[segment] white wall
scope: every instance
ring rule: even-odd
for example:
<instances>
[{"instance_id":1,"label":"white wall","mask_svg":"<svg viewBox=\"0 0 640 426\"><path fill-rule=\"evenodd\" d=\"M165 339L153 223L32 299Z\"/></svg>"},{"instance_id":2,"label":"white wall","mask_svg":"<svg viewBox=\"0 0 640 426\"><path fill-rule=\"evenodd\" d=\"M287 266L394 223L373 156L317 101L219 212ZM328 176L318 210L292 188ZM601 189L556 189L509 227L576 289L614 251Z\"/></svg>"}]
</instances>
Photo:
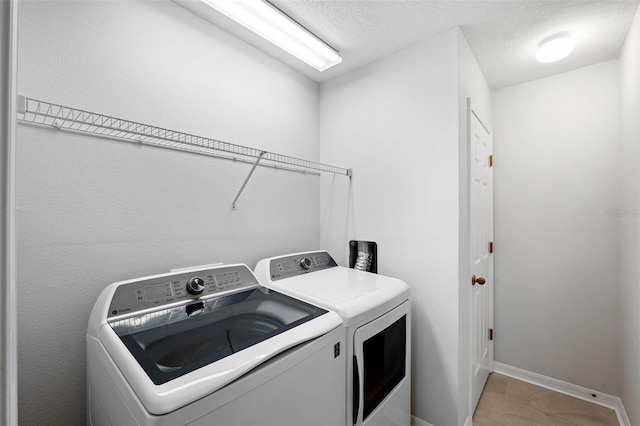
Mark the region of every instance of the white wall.
<instances>
[{"instance_id":1,"label":"white wall","mask_svg":"<svg viewBox=\"0 0 640 426\"><path fill-rule=\"evenodd\" d=\"M621 318L622 352L621 397L631 424L640 424L640 344L640 268L638 262L640 255L640 174L640 90L640 8L636 16L619 59L620 63L620 87L621 141L620 162L621 166L620 177L620 200L617 206L621 213L619 220L621 242L619 247L621 267Z\"/></svg>"},{"instance_id":2,"label":"white wall","mask_svg":"<svg viewBox=\"0 0 640 426\"><path fill-rule=\"evenodd\" d=\"M19 381L20 424L85 424L85 334L88 315L100 290L111 282L166 271L170 268L216 262L245 262L252 268L258 259L280 253L318 248L319 231L319 177L259 167L233 212L229 206L251 166L217 159L40 128L19 125L18 182ZM21 2L20 21L19 92L24 95L313 160L318 158L318 85L209 24L172 2L49 2Z\"/></svg>"},{"instance_id":3,"label":"white wall","mask_svg":"<svg viewBox=\"0 0 640 426\"><path fill-rule=\"evenodd\" d=\"M348 240L353 239L373 240L378 243L378 272L404 279L411 287L413 303L412 370L414 415L433 424L457 424L458 337L458 230L457 31L449 31L320 86L320 128L321 162L345 162L355 170L351 185L343 180L322 177L321 182L321 244L343 263L348 261Z\"/></svg>"},{"instance_id":4,"label":"white wall","mask_svg":"<svg viewBox=\"0 0 640 426\"><path fill-rule=\"evenodd\" d=\"M466 416L466 388L460 388L460 366L469 360L461 352L460 338L467 332L459 320L460 195L459 166L461 162L459 146L459 121L466 121L466 111L458 110L466 96L487 96L480 103L489 105L486 81L478 90L475 85L484 80L464 41L461 32L456 28L321 85L320 96L320 132L321 162L344 163L354 168L354 176L351 182L328 177L321 178L321 244L345 265L348 261L348 240L353 239L373 240L378 243L379 273L399 277L409 284L412 292L413 326L412 346L413 415L434 425L462 424Z\"/></svg>"},{"instance_id":5,"label":"white wall","mask_svg":"<svg viewBox=\"0 0 640 426\"><path fill-rule=\"evenodd\" d=\"M613 395L620 395L618 308L618 260L617 220L610 212L617 208L619 121L617 61L610 61L551 77L495 91L492 95L494 132L495 232L496 255L495 264L495 357L497 361Z\"/></svg>"},{"instance_id":6,"label":"white wall","mask_svg":"<svg viewBox=\"0 0 640 426\"><path fill-rule=\"evenodd\" d=\"M472 288L470 284L471 270L470 238L469 231L469 173L470 167L468 133L468 110L467 99L470 98L476 113L480 115L485 125L491 127L491 91L481 70L463 34L459 32L458 42L459 62L459 88L458 93L459 145L460 149L459 160L459 201L460 205L459 236L459 336L459 376L458 380L459 392L459 419L464 421L467 414L472 413L471 396L468 392L471 385L471 328ZM487 287L493 284L489 282Z\"/></svg>"}]
</instances>

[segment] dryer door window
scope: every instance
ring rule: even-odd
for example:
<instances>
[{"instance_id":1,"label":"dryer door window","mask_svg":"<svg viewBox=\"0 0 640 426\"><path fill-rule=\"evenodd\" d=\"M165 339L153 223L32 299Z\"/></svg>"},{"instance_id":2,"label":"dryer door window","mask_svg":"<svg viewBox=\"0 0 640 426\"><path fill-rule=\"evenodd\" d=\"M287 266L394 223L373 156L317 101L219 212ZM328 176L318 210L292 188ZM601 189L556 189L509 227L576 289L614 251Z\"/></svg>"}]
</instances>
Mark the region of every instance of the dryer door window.
<instances>
[{"instance_id":1,"label":"dryer door window","mask_svg":"<svg viewBox=\"0 0 640 426\"><path fill-rule=\"evenodd\" d=\"M405 376L406 370L405 360L406 354L406 316L402 316L399 320L375 335L363 342L363 357L364 361L363 376L364 403L363 410L363 419L367 418L371 413L385 398Z\"/></svg>"},{"instance_id":2,"label":"dryer door window","mask_svg":"<svg viewBox=\"0 0 640 426\"><path fill-rule=\"evenodd\" d=\"M408 348L408 302L377 319L357 329L354 335L354 347L355 355L354 359L353 420L354 424L362 424L394 391L407 375L407 364L409 359Z\"/></svg>"}]
</instances>

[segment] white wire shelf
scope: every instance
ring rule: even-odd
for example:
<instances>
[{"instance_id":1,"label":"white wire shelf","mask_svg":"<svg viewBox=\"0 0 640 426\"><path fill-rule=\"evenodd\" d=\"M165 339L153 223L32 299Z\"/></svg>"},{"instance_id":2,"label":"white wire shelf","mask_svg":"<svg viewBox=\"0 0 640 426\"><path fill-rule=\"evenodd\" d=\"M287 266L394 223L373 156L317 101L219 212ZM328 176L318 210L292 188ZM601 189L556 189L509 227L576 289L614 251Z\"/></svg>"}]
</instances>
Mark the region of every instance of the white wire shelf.
<instances>
[{"instance_id":1,"label":"white wire shelf","mask_svg":"<svg viewBox=\"0 0 640 426\"><path fill-rule=\"evenodd\" d=\"M18 121L25 123L54 127L60 130L84 133L114 139L142 144L251 163L255 164L233 203L233 207L257 165L298 172L317 174L323 172L352 177L352 170L252 148L227 142L132 121L80 109L34 99L18 95Z\"/></svg>"}]
</instances>

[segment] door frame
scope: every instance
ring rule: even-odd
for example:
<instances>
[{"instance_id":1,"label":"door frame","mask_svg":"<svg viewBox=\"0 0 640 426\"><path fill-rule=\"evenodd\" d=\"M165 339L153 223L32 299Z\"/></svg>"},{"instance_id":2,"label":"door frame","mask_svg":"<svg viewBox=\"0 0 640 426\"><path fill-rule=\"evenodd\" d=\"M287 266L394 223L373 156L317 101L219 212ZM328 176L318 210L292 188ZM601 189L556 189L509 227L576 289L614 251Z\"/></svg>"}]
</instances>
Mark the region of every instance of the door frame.
<instances>
[{"instance_id":1,"label":"door frame","mask_svg":"<svg viewBox=\"0 0 640 426\"><path fill-rule=\"evenodd\" d=\"M17 128L17 74L18 0L0 1L0 96L0 179L2 183L0 187L0 335L0 424L14 425L18 424L17 347L17 278L15 209L16 132Z\"/></svg>"},{"instance_id":2,"label":"door frame","mask_svg":"<svg viewBox=\"0 0 640 426\"><path fill-rule=\"evenodd\" d=\"M467 375L466 379L467 387L467 410L468 416L465 420L465 425L471 425L474 412L472 392L473 394L473 343L472 291L472 287L469 282L472 275L471 242L471 177L471 120L473 114L477 118L493 140L493 133L483 115L473 103L469 96L466 104L466 135L465 139L466 159L465 181L466 189L466 207L464 211L466 224L466 246L461 255L467 257L461 260L465 266L461 269L466 272L460 279L466 302L465 307L467 311L466 316L467 340L466 344L467 350L466 370L464 370ZM492 279L487 289L489 293L490 328L494 329L495 337L494 316L494 260L492 256L491 269ZM490 348L490 372L494 371L494 345L491 341ZM493 153L493 142L491 148Z\"/></svg>"}]
</instances>

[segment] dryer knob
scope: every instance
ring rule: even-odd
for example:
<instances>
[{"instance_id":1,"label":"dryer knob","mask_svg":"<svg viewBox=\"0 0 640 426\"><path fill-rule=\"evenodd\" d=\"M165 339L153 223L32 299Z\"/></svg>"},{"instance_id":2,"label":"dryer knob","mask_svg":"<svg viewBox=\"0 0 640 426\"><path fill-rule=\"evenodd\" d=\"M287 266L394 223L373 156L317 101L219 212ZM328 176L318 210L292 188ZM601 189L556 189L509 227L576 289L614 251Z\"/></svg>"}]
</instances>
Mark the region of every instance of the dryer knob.
<instances>
[{"instance_id":1,"label":"dryer knob","mask_svg":"<svg viewBox=\"0 0 640 426\"><path fill-rule=\"evenodd\" d=\"M198 277L194 277L190 279L187 282L186 288L189 293L196 295L200 294L204 291L205 285L204 280Z\"/></svg>"},{"instance_id":2,"label":"dryer knob","mask_svg":"<svg viewBox=\"0 0 640 426\"><path fill-rule=\"evenodd\" d=\"M306 257L300 260L300 265L303 269L308 270L312 266L312 262L310 258Z\"/></svg>"}]
</instances>

